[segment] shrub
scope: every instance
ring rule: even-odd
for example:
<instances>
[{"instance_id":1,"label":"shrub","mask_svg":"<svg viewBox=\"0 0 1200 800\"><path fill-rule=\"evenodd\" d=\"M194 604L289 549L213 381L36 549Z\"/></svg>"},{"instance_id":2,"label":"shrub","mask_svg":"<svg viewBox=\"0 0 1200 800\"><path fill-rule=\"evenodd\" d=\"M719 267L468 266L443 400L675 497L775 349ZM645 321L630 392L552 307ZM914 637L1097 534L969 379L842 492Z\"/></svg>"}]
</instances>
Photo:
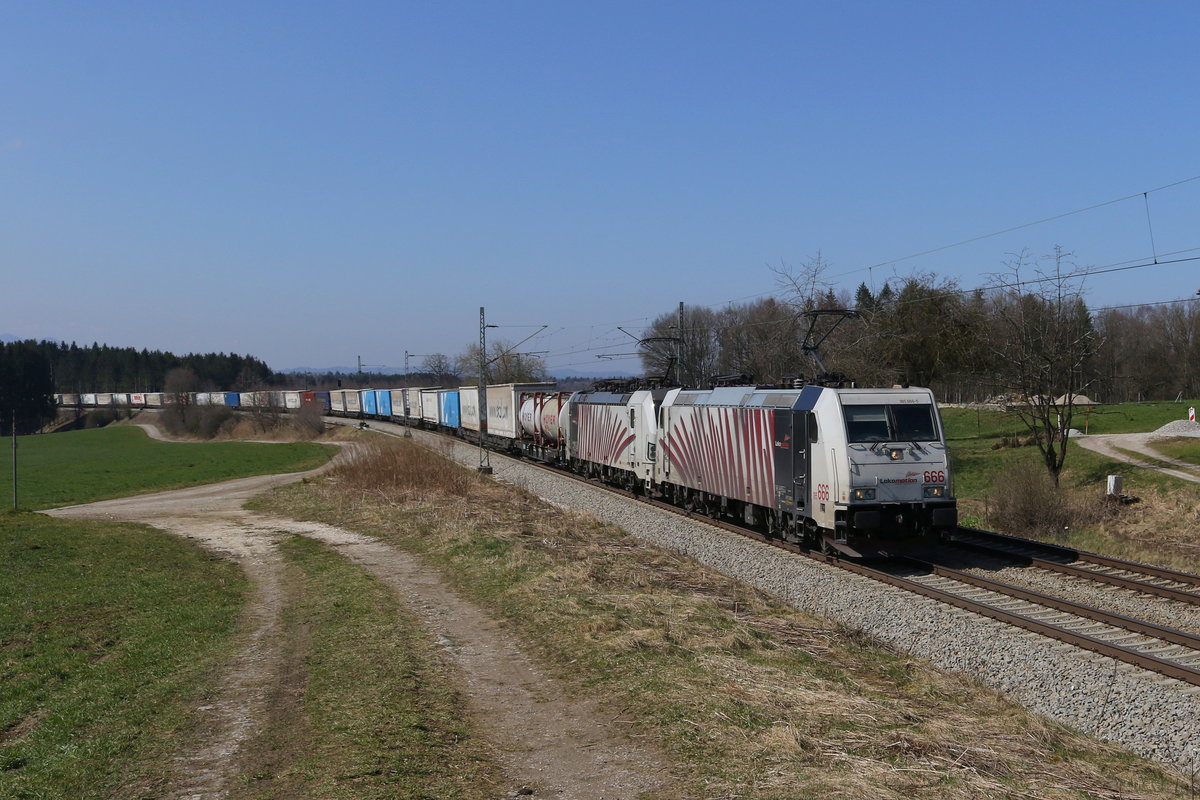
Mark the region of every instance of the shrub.
<instances>
[{"instance_id":1,"label":"shrub","mask_svg":"<svg viewBox=\"0 0 1200 800\"><path fill-rule=\"evenodd\" d=\"M193 436L205 439L211 439L233 424L233 411L226 406L199 406L187 404L171 404L164 407L160 417L161 423L168 433L174 436Z\"/></svg>"},{"instance_id":2,"label":"shrub","mask_svg":"<svg viewBox=\"0 0 1200 800\"><path fill-rule=\"evenodd\" d=\"M310 439L321 435L325 430L325 424L322 418L322 409L317 403L304 403L294 416L294 427L301 436Z\"/></svg>"},{"instance_id":3,"label":"shrub","mask_svg":"<svg viewBox=\"0 0 1200 800\"><path fill-rule=\"evenodd\" d=\"M371 442L357 447L330 473L334 478L345 481L357 489L397 502L438 494L466 497L479 488L482 480L478 475L410 441L389 442Z\"/></svg>"},{"instance_id":4,"label":"shrub","mask_svg":"<svg viewBox=\"0 0 1200 800\"><path fill-rule=\"evenodd\" d=\"M988 524L997 531L1020 536L1060 537L1075 521L1076 514L1066 494L1054 486L1051 477L1041 465L1036 463L1013 464L999 476L986 499Z\"/></svg>"}]
</instances>

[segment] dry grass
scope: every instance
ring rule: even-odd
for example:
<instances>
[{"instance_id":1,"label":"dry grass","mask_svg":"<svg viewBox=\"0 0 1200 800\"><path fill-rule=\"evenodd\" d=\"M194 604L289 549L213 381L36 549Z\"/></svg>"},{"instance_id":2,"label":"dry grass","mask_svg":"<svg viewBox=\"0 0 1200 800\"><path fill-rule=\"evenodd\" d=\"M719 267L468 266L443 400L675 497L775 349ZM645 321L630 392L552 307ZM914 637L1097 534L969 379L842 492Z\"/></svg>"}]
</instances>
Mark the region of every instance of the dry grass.
<instances>
[{"instance_id":1,"label":"dry grass","mask_svg":"<svg viewBox=\"0 0 1200 800\"><path fill-rule=\"evenodd\" d=\"M673 753L679 785L660 797L773 798L1184 797L1187 787L1165 770L1035 716L961 676L945 674L856 633L784 607L771 598L676 555L646 547L619 530L578 514L551 509L531 495L478 476L411 442L371 446L323 481L287 488L259 502L275 511L320 519L384 538L436 562L459 591L506 620L540 658L581 692L606 700L615 720Z\"/></svg>"},{"instance_id":2,"label":"dry grass","mask_svg":"<svg viewBox=\"0 0 1200 800\"><path fill-rule=\"evenodd\" d=\"M1167 566L1193 572L1200 572L1200 505L1196 498L1196 491L1190 486L1171 487L1151 485L1136 490L1139 501L1129 505L1121 505L1097 500L1093 491L1086 498L1076 495L1077 504L1089 503L1094 512L1093 518L1085 530L1072 537L1071 545L1124 558Z\"/></svg>"},{"instance_id":3,"label":"dry grass","mask_svg":"<svg viewBox=\"0 0 1200 800\"><path fill-rule=\"evenodd\" d=\"M1068 529L1079 524L1083 512L1071 503L1066 493L1055 487L1047 471L1038 463L1018 462L1011 465L1001 473L985 501L987 524L994 529L1018 536L1048 538L1061 538Z\"/></svg>"},{"instance_id":4,"label":"dry grass","mask_svg":"<svg viewBox=\"0 0 1200 800\"><path fill-rule=\"evenodd\" d=\"M435 498L439 496L465 498L474 491L482 491L495 484L467 471L445 458L421 458L413 456L426 452L386 439L371 437L359 437L364 442L351 451L329 474L331 480L342 487L353 487L354 491L372 495L376 501L392 505Z\"/></svg>"}]
</instances>

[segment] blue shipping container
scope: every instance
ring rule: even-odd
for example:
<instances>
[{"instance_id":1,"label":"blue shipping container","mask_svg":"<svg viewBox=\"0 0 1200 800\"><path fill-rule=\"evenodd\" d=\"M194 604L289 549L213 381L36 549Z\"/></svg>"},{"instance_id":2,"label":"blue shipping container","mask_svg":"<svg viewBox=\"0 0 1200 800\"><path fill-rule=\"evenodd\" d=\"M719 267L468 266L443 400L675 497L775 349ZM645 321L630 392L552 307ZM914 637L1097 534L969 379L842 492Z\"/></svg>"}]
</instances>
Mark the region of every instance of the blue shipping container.
<instances>
[{"instance_id":1,"label":"blue shipping container","mask_svg":"<svg viewBox=\"0 0 1200 800\"><path fill-rule=\"evenodd\" d=\"M457 390L448 390L438 392L440 425L457 430L460 426L460 415L459 394Z\"/></svg>"},{"instance_id":2,"label":"blue shipping container","mask_svg":"<svg viewBox=\"0 0 1200 800\"><path fill-rule=\"evenodd\" d=\"M239 403L240 396L238 392L226 392L224 395L224 405L231 407L240 407L240 401Z\"/></svg>"},{"instance_id":3,"label":"blue shipping container","mask_svg":"<svg viewBox=\"0 0 1200 800\"><path fill-rule=\"evenodd\" d=\"M362 404L362 411L368 415L377 415L376 391L372 390L361 390Z\"/></svg>"},{"instance_id":4,"label":"blue shipping container","mask_svg":"<svg viewBox=\"0 0 1200 800\"><path fill-rule=\"evenodd\" d=\"M391 395L390 390L375 390L377 411L380 416L391 417L392 413Z\"/></svg>"},{"instance_id":5,"label":"blue shipping container","mask_svg":"<svg viewBox=\"0 0 1200 800\"><path fill-rule=\"evenodd\" d=\"M331 399L329 391L319 391L314 393L316 402L319 403L324 413L328 414L331 409Z\"/></svg>"}]
</instances>

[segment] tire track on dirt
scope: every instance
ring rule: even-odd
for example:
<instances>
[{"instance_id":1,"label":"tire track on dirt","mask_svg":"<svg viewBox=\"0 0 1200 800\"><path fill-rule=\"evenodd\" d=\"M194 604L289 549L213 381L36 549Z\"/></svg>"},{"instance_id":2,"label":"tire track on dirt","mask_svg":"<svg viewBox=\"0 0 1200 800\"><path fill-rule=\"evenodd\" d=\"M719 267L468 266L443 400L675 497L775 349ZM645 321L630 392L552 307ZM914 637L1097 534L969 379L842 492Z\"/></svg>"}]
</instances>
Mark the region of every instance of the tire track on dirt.
<instances>
[{"instance_id":1,"label":"tire track on dirt","mask_svg":"<svg viewBox=\"0 0 1200 800\"><path fill-rule=\"evenodd\" d=\"M664 758L652 748L631 741L587 701L569 699L565 686L542 672L495 619L447 589L434 568L383 542L335 527L261 515L242 508L248 497L329 469L329 465L309 472L238 479L224 483L50 510L51 516L139 522L188 539L241 565L254 587L244 615L246 633L237 653L217 683L211 702L200 708L202 739L190 752L178 755L165 796L174 800L207 800L226 797L244 765L238 756L267 722L269 696L281 685L285 663L282 616L287 600L282 581L284 563L277 544L290 535L301 535L318 539L364 567L391 589L424 623L443 651L443 662L456 672L475 719L493 743L499 762L515 786L533 786L538 797L577 800L616 800L654 789L668 781Z\"/></svg>"}]
</instances>

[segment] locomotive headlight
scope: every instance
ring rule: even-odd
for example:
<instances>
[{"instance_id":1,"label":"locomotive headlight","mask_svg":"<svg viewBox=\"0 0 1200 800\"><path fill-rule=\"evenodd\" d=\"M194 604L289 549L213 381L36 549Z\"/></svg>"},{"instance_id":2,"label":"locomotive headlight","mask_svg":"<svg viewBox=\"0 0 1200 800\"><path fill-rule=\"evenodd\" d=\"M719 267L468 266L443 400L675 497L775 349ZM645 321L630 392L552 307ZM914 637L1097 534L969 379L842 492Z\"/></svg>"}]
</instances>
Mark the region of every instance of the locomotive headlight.
<instances>
[{"instance_id":1,"label":"locomotive headlight","mask_svg":"<svg viewBox=\"0 0 1200 800\"><path fill-rule=\"evenodd\" d=\"M852 500L857 501L874 500L876 496L876 488L854 488L852 491Z\"/></svg>"},{"instance_id":2,"label":"locomotive headlight","mask_svg":"<svg viewBox=\"0 0 1200 800\"><path fill-rule=\"evenodd\" d=\"M940 498L945 496L945 486L925 486L923 489L923 496L926 498Z\"/></svg>"},{"instance_id":3,"label":"locomotive headlight","mask_svg":"<svg viewBox=\"0 0 1200 800\"><path fill-rule=\"evenodd\" d=\"M904 453L903 449L888 449L888 455L891 461L897 461L903 458Z\"/></svg>"}]
</instances>

